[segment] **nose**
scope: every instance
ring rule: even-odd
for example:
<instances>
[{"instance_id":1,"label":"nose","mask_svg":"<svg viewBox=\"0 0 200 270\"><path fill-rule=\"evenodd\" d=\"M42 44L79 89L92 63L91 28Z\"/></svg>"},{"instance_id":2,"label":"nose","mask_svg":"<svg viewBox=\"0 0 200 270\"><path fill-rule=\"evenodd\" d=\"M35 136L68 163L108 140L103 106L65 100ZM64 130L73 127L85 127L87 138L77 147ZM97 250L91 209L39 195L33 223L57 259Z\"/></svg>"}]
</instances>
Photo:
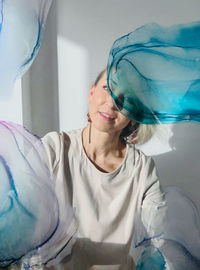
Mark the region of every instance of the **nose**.
<instances>
[{"instance_id":1,"label":"nose","mask_svg":"<svg viewBox=\"0 0 200 270\"><path fill-rule=\"evenodd\" d=\"M106 103L109 107L110 108L114 110L117 110L112 97L111 98L111 94L108 92L107 94Z\"/></svg>"}]
</instances>

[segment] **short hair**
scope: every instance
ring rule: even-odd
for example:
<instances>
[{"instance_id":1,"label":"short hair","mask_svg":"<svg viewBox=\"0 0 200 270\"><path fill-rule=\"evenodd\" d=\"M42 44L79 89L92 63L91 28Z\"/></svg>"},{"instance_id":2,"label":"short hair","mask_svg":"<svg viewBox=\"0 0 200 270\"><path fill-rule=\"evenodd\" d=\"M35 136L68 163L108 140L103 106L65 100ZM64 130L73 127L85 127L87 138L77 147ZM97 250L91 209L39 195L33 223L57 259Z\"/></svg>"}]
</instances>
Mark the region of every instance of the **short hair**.
<instances>
[{"instance_id":1,"label":"short hair","mask_svg":"<svg viewBox=\"0 0 200 270\"><path fill-rule=\"evenodd\" d=\"M133 133L135 134L134 141L136 144L140 144L140 145L145 143L152 138L155 133L157 129L157 126L155 125L149 125L143 124L136 122L137 123L133 126L131 123L132 120L130 118L130 121L128 125L123 129L120 135L120 139L125 143L131 143L131 139L130 138ZM94 85L96 86L104 74L106 71L107 73L107 69L105 68L100 72L96 78Z\"/></svg>"},{"instance_id":2,"label":"short hair","mask_svg":"<svg viewBox=\"0 0 200 270\"><path fill-rule=\"evenodd\" d=\"M134 138L136 142L136 144L143 144L150 140L156 132L157 130L157 125L151 125L139 124L139 126L138 130L136 134L136 137Z\"/></svg>"},{"instance_id":3,"label":"short hair","mask_svg":"<svg viewBox=\"0 0 200 270\"><path fill-rule=\"evenodd\" d=\"M104 69L100 72L96 78L96 79L94 83L95 87L97 85L100 80L103 76L106 71L107 73L107 69L106 68Z\"/></svg>"}]
</instances>

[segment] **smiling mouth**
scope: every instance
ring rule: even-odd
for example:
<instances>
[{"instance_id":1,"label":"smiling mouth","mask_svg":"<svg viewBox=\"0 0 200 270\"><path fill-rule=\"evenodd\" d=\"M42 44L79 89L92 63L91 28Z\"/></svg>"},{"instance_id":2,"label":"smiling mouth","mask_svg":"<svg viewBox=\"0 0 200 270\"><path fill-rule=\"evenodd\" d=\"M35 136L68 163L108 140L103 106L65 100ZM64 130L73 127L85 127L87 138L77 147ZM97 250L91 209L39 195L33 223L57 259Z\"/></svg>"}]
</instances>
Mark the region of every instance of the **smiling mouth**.
<instances>
[{"instance_id":1,"label":"smiling mouth","mask_svg":"<svg viewBox=\"0 0 200 270\"><path fill-rule=\"evenodd\" d=\"M105 119L109 121L116 119L110 115L103 112L100 112L100 115Z\"/></svg>"}]
</instances>

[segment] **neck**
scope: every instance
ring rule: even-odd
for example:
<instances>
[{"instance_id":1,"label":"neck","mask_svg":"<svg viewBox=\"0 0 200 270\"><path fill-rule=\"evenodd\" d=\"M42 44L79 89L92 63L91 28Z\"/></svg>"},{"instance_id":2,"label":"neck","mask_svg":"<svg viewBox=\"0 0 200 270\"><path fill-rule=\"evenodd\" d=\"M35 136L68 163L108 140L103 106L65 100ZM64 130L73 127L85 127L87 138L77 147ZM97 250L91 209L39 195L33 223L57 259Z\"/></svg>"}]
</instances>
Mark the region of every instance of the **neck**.
<instances>
[{"instance_id":1,"label":"neck","mask_svg":"<svg viewBox=\"0 0 200 270\"><path fill-rule=\"evenodd\" d=\"M121 132L112 133L102 132L96 129L94 128L96 127L91 126L91 131L90 128L90 124L84 129L83 134L83 145L87 155L93 160L96 160L98 156L98 158L105 158L112 155L117 156L121 156L121 152L125 150L126 146L122 143L119 136Z\"/></svg>"}]
</instances>

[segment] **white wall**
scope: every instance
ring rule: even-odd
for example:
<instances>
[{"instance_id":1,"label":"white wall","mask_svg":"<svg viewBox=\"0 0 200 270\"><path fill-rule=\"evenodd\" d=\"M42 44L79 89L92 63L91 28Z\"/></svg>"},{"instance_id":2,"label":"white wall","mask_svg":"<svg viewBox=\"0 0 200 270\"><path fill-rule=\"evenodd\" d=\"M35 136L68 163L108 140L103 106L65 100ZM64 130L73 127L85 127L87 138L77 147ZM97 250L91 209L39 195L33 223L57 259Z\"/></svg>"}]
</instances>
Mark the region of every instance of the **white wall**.
<instances>
[{"instance_id":1,"label":"white wall","mask_svg":"<svg viewBox=\"0 0 200 270\"><path fill-rule=\"evenodd\" d=\"M106 66L109 51L115 39L125 34L146 23L154 21L164 25L168 25L192 21L199 20L200 0L122 0L55 0L50 14L44 43L39 56L29 72L31 89L32 96L29 96L29 100L31 111L28 108L25 115L30 119L28 121L34 132L42 135L46 132L52 129L59 130L58 119L61 130L67 130L82 127L86 124L87 104L87 95L89 91L89 85L95 78L98 72ZM161 181L165 185L176 185L180 186L190 194L200 209L199 191L200 183L199 155L200 151L200 124L181 124L168 127L171 131L171 135L167 135L167 129L163 129L166 139L162 142L155 138L141 148L148 155L153 155L157 165ZM55 41L57 37L57 50ZM56 92L59 87L59 94Z\"/></svg>"}]
</instances>

